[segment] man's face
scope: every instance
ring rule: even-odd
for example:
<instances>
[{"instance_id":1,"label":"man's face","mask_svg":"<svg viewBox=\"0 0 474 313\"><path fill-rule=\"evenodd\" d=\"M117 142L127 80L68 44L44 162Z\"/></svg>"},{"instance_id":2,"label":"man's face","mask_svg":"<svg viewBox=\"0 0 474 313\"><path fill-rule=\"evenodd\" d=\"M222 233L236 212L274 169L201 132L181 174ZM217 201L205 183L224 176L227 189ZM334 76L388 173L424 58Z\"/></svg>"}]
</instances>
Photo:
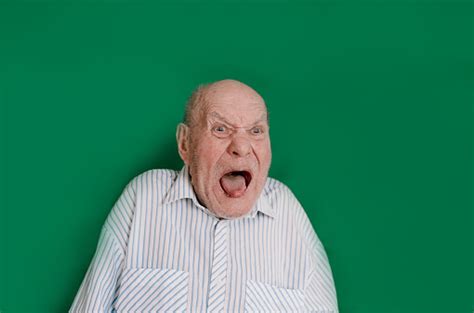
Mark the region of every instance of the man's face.
<instances>
[{"instance_id":1,"label":"man's face","mask_svg":"<svg viewBox=\"0 0 474 313\"><path fill-rule=\"evenodd\" d=\"M271 149L266 107L261 97L252 89L242 84L229 83L209 89L206 93L206 104L202 106L195 125L188 129L189 135L188 154L184 161L189 166L192 183L200 202L219 217L234 218L245 215L251 210L264 187L271 161Z\"/></svg>"}]
</instances>

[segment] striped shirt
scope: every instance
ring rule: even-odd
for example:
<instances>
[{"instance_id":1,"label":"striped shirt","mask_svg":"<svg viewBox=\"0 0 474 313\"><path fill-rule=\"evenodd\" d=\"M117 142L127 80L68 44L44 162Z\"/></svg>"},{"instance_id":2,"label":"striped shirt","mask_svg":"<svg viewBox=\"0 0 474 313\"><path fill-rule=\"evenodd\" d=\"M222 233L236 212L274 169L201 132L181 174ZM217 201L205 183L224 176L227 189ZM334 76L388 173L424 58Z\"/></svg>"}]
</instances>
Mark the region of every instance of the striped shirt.
<instances>
[{"instance_id":1,"label":"striped shirt","mask_svg":"<svg viewBox=\"0 0 474 313\"><path fill-rule=\"evenodd\" d=\"M267 178L263 191L253 208L246 216L236 219L219 219L199 203L192 187L187 166L180 171L155 169L144 172L130 181L113 207L102 229L97 249L69 312L166 312L170 311L203 312L231 311L264 312L338 312L335 287L325 251L302 207L289 188L275 179Z\"/></svg>"}]
</instances>

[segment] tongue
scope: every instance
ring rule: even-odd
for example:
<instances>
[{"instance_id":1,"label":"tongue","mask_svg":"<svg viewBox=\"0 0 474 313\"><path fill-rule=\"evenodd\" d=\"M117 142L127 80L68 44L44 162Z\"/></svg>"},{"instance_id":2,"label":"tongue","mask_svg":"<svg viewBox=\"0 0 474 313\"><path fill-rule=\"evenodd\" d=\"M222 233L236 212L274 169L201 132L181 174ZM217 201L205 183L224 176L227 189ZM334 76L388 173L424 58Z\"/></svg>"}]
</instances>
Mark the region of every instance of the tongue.
<instances>
[{"instance_id":1,"label":"tongue","mask_svg":"<svg viewBox=\"0 0 474 313\"><path fill-rule=\"evenodd\" d=\"M238 197L242 196L246 189L245 178L241 175L226 174L221 178L220 182L222 187L227 194L231 197Z\"/></svg>"}]
</instances>

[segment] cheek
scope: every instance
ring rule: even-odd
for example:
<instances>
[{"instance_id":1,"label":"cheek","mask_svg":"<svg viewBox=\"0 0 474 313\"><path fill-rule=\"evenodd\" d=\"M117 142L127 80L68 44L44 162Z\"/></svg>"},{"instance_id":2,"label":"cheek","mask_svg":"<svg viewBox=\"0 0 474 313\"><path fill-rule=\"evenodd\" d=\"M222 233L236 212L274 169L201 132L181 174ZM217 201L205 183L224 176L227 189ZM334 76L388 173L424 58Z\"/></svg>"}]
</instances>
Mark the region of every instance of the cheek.
<instances>
[{"instance_id":1,"label":"cheek","mask_svg":"<svg viewBox=\"0 0 474 313\"><path fill-rule=\"evenodd\" d=\"M256 145L256 152L260 162L264 164L269 163L271 159L271 151L270 142L269 141L263 142L262 142Z\"/></svg>"},{"instance_id":2,"label":"cheek","mask_svg":"<svg viewBox=\"0 0 474 313\"><path fill-rule=\"evenodd\" d=\"M196 155L198 156L199 162L202 166L206 167L207 171L211 170L216 164L225 152L226 150L225 143L218 140L207 140L202 142L201 142L196 151Z\"/></svg>"}]
</instances>

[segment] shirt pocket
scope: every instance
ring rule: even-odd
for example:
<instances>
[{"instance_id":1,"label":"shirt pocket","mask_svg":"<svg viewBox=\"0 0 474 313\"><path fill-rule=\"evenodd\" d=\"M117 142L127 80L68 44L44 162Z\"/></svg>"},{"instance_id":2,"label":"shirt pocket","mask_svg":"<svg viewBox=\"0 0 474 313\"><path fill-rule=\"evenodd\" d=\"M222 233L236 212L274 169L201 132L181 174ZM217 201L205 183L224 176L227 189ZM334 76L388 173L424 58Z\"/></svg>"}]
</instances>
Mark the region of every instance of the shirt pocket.
<instances>
[{"instance_id":1,"label":"shirt pocket","mask_svg":"<svg viewBox=\"0 0 474 313\"><path fill-rule=\"evenodd\" d=\"M289 289L275 286L254 281L248 279L246 287L245 312L303 312L307 311L305 308L304 293L301 289Z\"/></svg>"},{"instance_id":2,"label":"shirt pocket","mask_svg":"<svg viewBox=\"0 0 474 313\"><path fill-rule=\"evenodd\" d=\"M128 312L155 312L184 311L186 310L188 290L188 273L183 271L168 269L157 269L141 268L139 269L127 269L123 272L117 300L114 306L117 313Z\"/></svg>"}]
</instances>

